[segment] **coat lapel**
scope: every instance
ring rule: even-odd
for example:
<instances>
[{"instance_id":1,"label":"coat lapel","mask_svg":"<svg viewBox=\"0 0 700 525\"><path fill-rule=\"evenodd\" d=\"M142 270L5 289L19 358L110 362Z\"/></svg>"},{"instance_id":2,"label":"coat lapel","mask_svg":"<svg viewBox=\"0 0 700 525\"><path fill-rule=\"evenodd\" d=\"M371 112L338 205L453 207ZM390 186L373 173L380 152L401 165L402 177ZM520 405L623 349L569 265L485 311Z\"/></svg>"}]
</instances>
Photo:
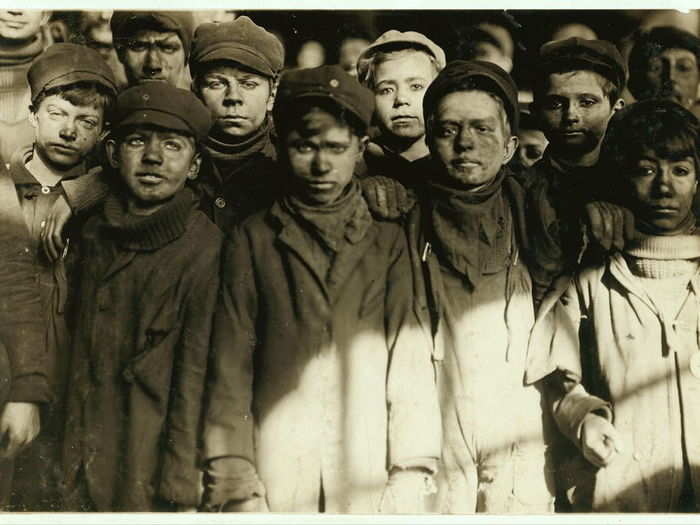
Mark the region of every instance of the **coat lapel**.
<instances>
[{"instance_id":1,"label":"coat lapel","mask_svg":"<svg viewBox=\"0 0 700 525\"><path fill-rule=\"evenodd\" d=\"M337 299L336 295L357 265L372 245L379 232L378 226L373 222L363 236L354 242L350 241L337 255L331 267L327 282L329 293L332 298Z\"/></svg>"}]
</instances>

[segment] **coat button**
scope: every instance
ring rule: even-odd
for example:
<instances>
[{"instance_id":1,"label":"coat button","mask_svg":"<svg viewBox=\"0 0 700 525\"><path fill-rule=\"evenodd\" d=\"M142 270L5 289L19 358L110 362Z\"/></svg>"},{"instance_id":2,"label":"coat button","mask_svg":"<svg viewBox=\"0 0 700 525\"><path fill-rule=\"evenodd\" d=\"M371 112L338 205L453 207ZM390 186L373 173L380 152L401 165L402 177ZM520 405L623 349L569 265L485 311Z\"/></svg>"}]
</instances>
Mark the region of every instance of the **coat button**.
<instances>
[{"instance_id":1,"label":"coat button","mask_svg":"<svg viewBox=\"0 0 700 525\"><path fill-rule=\"evenodd\" d=\"M217 197L214 202L215 206L221 209L225 207L226 206L226 202L224 198L222 197Z\"/></svg>"}]
</instances>

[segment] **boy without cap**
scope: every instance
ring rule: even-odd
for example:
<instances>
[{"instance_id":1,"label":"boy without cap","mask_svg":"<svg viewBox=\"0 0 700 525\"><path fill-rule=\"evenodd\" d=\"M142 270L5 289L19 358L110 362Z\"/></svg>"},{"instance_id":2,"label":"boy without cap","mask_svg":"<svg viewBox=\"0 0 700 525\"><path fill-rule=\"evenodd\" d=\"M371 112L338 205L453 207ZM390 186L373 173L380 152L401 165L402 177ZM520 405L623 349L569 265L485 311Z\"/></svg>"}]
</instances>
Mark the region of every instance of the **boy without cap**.
<instances>
[{"instance_id":1,"label":"boy without cap","mask_svg":"<svg viewBox=\"0 0 700 525\"><path fill-rule=\"evenodd\" d=\"M611 199L605 192L597 165L602 141L610 118L624 105L620 96L625 84L626 67L616 47L607 41L571 38L547 43L540 49L538 67L534 81L534 100L530 107L549 142L543 158L532 167L526 178L530 183L528 190L528 219L532 235L532 263L530 268L533 280L535 301L538 305L559 276L569 274L577 268L584 247L583 220L588 219L587 206L591 202ZM601 223L595 220L602 216L602 226L617 234L603 243L604 247L610 248L610 239L619 249L624 243L623 226L630 227L633 219L621 209L602 202L590 217L593 237L605 238L606 233L596 230Z\"/></svg>"},{"instance_id":2,"label":"boy without cap","mask_svg":"<svg viewBox=\"0 0 700 525\"><path fill-rule=\"evenodd\" d=\"M215 363L204 433L205 501L210 508L243 511L362 513L421 511L440 449L440 426L429 338L420 330L413 312L413 286L405 236L398 224L374 222L352 173L367 141L366 132L373 110L373 94L335 65L291 72L282 77L273 115L280 135L280 158L292 190L266 210L255 214L234 229L223 259L223 289L214 327Z\"/></svg>"},{"instance_id":3,"label":"boy without cap","mask_svg":"<svg viewBox=\"0 0 700 525\"><path fill-rule=\"evenodd\" d=\"M541 513L551 511L553 500L540 392L534 387L523 385L528 336L534 320L531 283L525 256L529 240L524 219L524 192L506 166L516 151L518 123L517 86L503 69L489 62L456 60L448 64L428 88L423 101L427 135L433 166L426 174L426 191L419 194L418 204L409 214L406 221L417 291L421 292L416 302L423 324L432 328L435 361L439 361L437 380L439 386L443 433L442 460L438 473L438 492L433 511L444 513Z\"/></svg>"},{"instance_id":4,"label":"boy without cap","mask_svg":"<svg viewBox=\"0 0 700 525\"><path fill-rule=\"evenodd\" d=\"M422 111L422 101L426 90L434 78L445 65L445 52L423 34L412 31L402 32L390 29L363 51L358 60L358 80L375 93L375 121L379 129L379 135L369 144L364 157L368 175L379 175L397 180L407 187L413 188L423 177L429 153L425 140L425 127Z\"/></svg>"},{"instance_id":5,"label":"boy without cap","mask_svg":"<svg viewBox=\"0 0 700 525\"><path fill-rule=\"evenodd\" d=\"M199 503L197 451L202 394L210 339L210 328L218 287L218 275L221 234L197 207L196 199L184 182L197 176L201 161L200 145L210 128L209 112L192 93L161 82L150 82L123 91L117 99L115 126L106 144L113 184L112 192L83 228L80 288L65 428L64 463L67 510L118 511L142 511L192 509Z\"/></svg>"},{"instance_id":6,"label":"boy without cap","mask_svg":"<svg viewBox=\"0 0 700 525\"><path fill-rule=\"evenodd\" d=\"M43 431L36 444L17 460L17 473L13 490L13 508L24 510L58 510L58 459L63 418L63 393L70 340L67 328L67 307L71 289L68 279L73 260L72 250L55 262L49 262L40 246L40 234L51 206L61 193L64 185L87 173L86 159L102 136L108 114L116 95L116 86L111 70L96 51L74 44L55 44L47 49L32 65L26 76L31 92L30 121L35 133L34 142L17 150L8 170L1 178L2 220L5 228L12 228L20 249L32 263L41 296L42 322L47 349L35 366L46 365L48 372L38 385L33 383L39 376L32 376L15 382L13 389L27 400L46 401L52 396L55 402L44 410L42 416ZM44 387L46 379L52 391L51 396ZM16 448L15 439L10 439L10 449ZM38 415L37 405L32 405L34 412Z\"/></svg>"}]
</instances>

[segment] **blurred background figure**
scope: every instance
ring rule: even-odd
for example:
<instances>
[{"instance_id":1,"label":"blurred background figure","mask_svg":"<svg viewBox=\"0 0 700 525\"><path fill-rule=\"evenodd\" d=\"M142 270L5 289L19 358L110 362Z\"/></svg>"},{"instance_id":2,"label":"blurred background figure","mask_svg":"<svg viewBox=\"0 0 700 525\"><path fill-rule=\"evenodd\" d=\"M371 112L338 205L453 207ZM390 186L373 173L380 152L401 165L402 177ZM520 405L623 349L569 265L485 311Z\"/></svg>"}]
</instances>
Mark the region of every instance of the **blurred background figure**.
<instances>
[{"instance_id":1,"label":"blurred background figure","mask_svg":"<svg viewBox=\"0 0 700 525\"><path fill-rule=\"evenodd\" d=\"M200 25L204 23L216 23L216 24L233 21L237 17L237 12L233 10L217 10L210 9L206 10L198 10L192 11L192 15L195 29Z\"/></svg>"},{"instance_id":2,"label":"blurred background figure","mask_svg":"<svg viewBox=\"0 0 700 525\"><path fill-rule=\"evenodd\" d=\"M51 15L51 11L13 9L15 10L0 10L0 160L7 164L15 150L33 139L33 129L28 121L30 101L29 86L26 79L26 74L32 63L52 42L47 25Z\"/></svg>"},{"instance_id":3,"label":"blurred background figure","mask_svg":"<svg viewBox=\"0 0 700 525\"><path fill-rule=\"evenodd\" d=\"M515 44L510 31L505 25L490 20L490 21L480 22L476 27L485 31L495 38L499 44L500 50L503 56L503 65L500 66L509 73L512 70L515 50ZM502 67L506 65L509 67Z\"/></svg>"},{"instance_id":4,"label":"blurred background figure","mask_svg":"<svg viewBox=\"0 0 700 525\"><path fill-rule=\"evenodd\" d=\"M372 43L367 39L363 37L349 37L341 41L339 48L339 65L350 75L357 78L357 63L358 59L364 50Z\"/></svg>"},{"instance_id":5,"label":"blurred background figure","mask_svg":"<svg viewBox=\"0 0 700 525\"><path fill-rule=\"evenodd\" d=\"M568 23L558 27L552 35L551 40L563 40L574 37L590 40L597 40L598 38L597 34L592 28L585 24L579 23Z\"/></svg>"},{"instance_id":6,"label":"blurred background figure","mask_svg":"<svg viewBox=\"0 0 700 525\"><path fill-rule=\"evenodd\" d=\"M302 44L297 54L296 61L296 66L299 68L314 68L325 64L326 55L324 46L318 40L308 40Z\"/></svg>"},{"instance_id":7,"label":"blurred background figure","mask_svg":"<svg viewBox=\"0 0 700 525\"><path fill-rule=\"evenodd\" d=\"M528 187L528 182L524 176L528 173L527 169L541 159L548 144L548 141L543 132L535 117L528 111L521 109L520 111L518 137L519 141L518 148L510 163L513 174L524 187Z\"/></svg>"},{"instance_id":8,"label":"blurred background figure","mask_svg":"<svg viewBox=\"0 0 700 525\"><path fill-rule=\"evenodd\" d=\"M451 59L476 60L481 60L493 63L499 66L507 72L511 71L513 67L512 57L509 57L503 47L503 44L489 31L477 26L470 26L462 30L458 30L458 41L455 49L452 55Z\"/></svg>"},{"instance_id":9,"label":"blurred background figure","mask_svg":"<svg viewBox=\"0 0 700 525\"><path fill-rule=\"evenodd\" d=\"M119 90L125 88L127 84L126 74L123 66L119 60L113 42L113 37L110 25L110 21L113 13L112 9L102 11L84 11L81 13L80 28L80 34L77 41L82 43L98 51L102 57L109 66L115 77Z\"/></svg>"},{"instance_id":10,"label":"blurred background figure","mask_svg":"<svg viewBox=\"0 0 700 525\"><path fill-rule=\"evenodd\" d=\"M700 59L700 39L692 33L670 26L660 26L640 33L631 49L629 59L629 90L636 100L659 98L672 100L699 115L697 100L700 77L698 66Z\"/></svg>"}]
</instances>

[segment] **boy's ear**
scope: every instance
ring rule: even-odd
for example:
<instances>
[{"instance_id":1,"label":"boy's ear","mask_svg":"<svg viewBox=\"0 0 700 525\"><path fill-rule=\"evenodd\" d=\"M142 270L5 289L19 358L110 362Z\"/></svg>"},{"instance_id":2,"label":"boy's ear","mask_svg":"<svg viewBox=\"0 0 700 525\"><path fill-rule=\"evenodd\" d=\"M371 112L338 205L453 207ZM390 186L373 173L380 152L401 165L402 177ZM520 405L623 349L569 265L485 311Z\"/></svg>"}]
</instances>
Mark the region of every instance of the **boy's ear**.
<instances>
[{"instance_id":1,"label":"boy's ear","mask_svg":"<svg viewBox=\"0 0 700 525\"><path fill-rule=\"evenodd\" d=\"M271 81L270 90L270 94L268 98L266 111L271 112L273 108L278 86L279 78L275 78Z\"/></svg>"},{"instance_id":2,"label":"boy's ear","mask_svg":"<svg viewBox=\"0 0 700 525\"><path fill-rule=\"evenodd\" d=\"M117 169L119 167L118 145L115 139L111 138L105 141L105 148L107 156L107 159L111 167Z\"/></svg>"},{"instance_id":3,"label":"boy's ear","mask_svg":"<svg viewBox=\"0 0 700 525\"><path fill-rule=\"evenodd\" d=\"M506 165L511 160L517 149L519 142L518 136L511 136L508 140L505 146L505 151L503 160L502 165Z\"/></svg>"},{"instance_id":4,"label":"boy's ear","mask_svg":"<svg viewBox=\"0 0 700 525\"><path fill-rule=\"evenodd\" d=\"M35 109L32 104L31 106L30 104L29 109L28 120L33 128L36 129L38 128L38 120L36 114Z\"/></svg>"},{"instance_id":5,"label":"boy's ear","mask_svg":"<svg viewBox=\"0 0 700 525\"><path fill-rule=\"evenodd\" d=\"M365 151L370 140L368 135L365 135L359 139L358 150L358 154L360 155L364 154Z\"/></svg>"},{"instance_id":6,"label":"boy's ear","mask_svg":"<svg viewBox=\"0 0 700 525\"><path fill-rule=\"evenodd\" d=\"M613 112L614 113L620 110L624 107L625 103L625 101L621 98L619 98L615 103L612 108Z\"/></svg>"},{"instance_id":7,"label":"boy's ear","mask_svg":"<svg viewBox=\"0 0 700 525\"><path fill-rule=\"evenodd\" d=\"M201 154L197 152L193 157L190 167L187 174L187 179L192 180L196 179L199 173L201 167L202 159Z\"/></svg>"},{"instance_id":8,"label":"boy's ear","mask_svg":"<svg viewBox=\"0 0 700 525\"><path fill-rule=\"evenodd\" d=\"M52 13L52 11L45 11L47 10L43 11L41 20L40 25L42 26L46 25L49 21L51 17Z\"/></svg>"}]
</instances>

